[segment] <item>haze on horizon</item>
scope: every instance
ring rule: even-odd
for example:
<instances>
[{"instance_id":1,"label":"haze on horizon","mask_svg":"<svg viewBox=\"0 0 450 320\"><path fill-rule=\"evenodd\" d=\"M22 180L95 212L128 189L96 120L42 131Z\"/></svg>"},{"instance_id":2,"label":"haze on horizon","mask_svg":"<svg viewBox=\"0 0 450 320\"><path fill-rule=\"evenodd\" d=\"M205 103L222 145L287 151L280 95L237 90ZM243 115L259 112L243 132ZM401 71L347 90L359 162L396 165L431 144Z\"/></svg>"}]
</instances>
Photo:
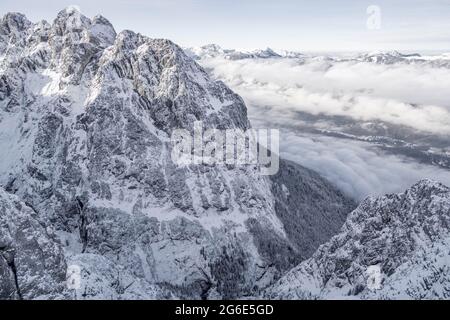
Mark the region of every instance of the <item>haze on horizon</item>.
<instances>
[{"instance_id":1,"label":"haze on horizon","mask_svg":"<svg viewBox=\"0 0 450 320\"><path fill-rule=\"evenodd\" d=\"M110 20L118 31L130 29L155 38L168 38L183 46L199 46L210 43L216 43L226 48L234 48L249 49L270 47L276 49L304 51L362 51L385 50L416 51L420 52L431 51L450 51L450 0L436 0L432 1L418 0L386 0L368 1L344 0L339 2L330 0L309 1L289 0L272 1L264 0L208 0L154 0L146 1L136 0L94 1L80 0L58 1L2 0L0 4L0 15L10 12L22 12L32 21L46 20L52 21L60 10L71 5L77 5L84 14L90 17L101 14ZM379 28L371 29L367 27L367 21L371 15L366 12L370 5L380 8Z\"/></svg>"}]
</instances>

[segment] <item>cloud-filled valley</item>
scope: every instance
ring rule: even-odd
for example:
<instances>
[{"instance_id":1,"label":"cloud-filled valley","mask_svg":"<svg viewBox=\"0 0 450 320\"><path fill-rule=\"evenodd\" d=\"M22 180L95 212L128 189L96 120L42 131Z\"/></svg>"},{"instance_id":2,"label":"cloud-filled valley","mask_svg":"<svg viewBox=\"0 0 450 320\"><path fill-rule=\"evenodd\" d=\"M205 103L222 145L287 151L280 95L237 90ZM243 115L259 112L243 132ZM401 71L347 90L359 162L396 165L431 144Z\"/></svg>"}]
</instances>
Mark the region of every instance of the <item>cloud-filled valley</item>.
<instances>
[{"instance_id":1,"label":"cloud-filled valley","mask_svg":"<svg viewBox=\"0 0 450 320\"><path fill-rule=\"evenodd\" d=\"M450 79L450 69L445 66L438 67L428 62L437 60L430 58L417 61L408 60L392 63L373 63L357 58L332 58L324 56L292 58L279 57L269 58L231 59L220 54L199 56L199 63L217 78L223 81L243 97L247 105L250 118L254 127L278 128L282 130L281 155L317 171L356 199L361 199L370 194L376 195L391 192L400 192L421 178L431 178L450 185L450 172L448 166L450 147L450 101L448 94Z\"/></svg>"}]
</instances>

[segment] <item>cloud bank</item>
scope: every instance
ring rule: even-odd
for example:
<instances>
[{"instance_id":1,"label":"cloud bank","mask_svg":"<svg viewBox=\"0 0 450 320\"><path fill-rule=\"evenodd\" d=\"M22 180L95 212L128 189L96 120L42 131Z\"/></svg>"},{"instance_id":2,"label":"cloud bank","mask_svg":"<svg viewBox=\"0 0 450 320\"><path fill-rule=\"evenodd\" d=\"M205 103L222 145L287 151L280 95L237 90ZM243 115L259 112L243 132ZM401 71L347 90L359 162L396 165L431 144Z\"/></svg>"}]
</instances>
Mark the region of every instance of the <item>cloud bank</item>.
<instances>
[{"instance_id":1,"label":"cloud bank","mask_svg":"<svg viewBox=\"0 0 450 320\"><path fill-rule=\"evenodd\" d=\"M203 65L213 70L213 74L227 83L250 103L263 106L267 105L285 110L308 112L315 115L319 114L344 116L363 121L379 120L398 125L408 126L418 130L435 134L450 134L450 98L449 94L450 70L445 68L435 68L424 65L389 65L366 63L352 61L332 63L326 59L315 58L308 60L304 63L294 59L250 59L231 61L219 57L200 61Z\"/></svg>"},{"instance_id":2,"label":"cloud bank","mask_svg":"<svg viewBox=\"0 0 450 320\"><path fill-rule=\"evenodd\" d=\"M249 116L254 127L282 128L281 137L281 155L302 165L318 172L348 194L359 200L369 195L376 195L401 191L423 178L431 178L450 186L450 171L438 167L417 163L410 159L399 155L386 154L371 144L353 140L328 137L310 134L301 131L300 125L303 120L295 113L299 111L313 115L344 116L359 121L371 121L378 120L396 125L406 126L433 136L450 137L450 98L449 94L450 69L419 65L397 64L389 65L352 61L335 62L323 57L311 58L305 60L291 59L248 59L232 61L218 57L201 59L200 63L211 71L214 76L224 81L243 97L249 109ZM316 122L316 127L321 127L320 122Z\"/></svg>"}]
</instances>

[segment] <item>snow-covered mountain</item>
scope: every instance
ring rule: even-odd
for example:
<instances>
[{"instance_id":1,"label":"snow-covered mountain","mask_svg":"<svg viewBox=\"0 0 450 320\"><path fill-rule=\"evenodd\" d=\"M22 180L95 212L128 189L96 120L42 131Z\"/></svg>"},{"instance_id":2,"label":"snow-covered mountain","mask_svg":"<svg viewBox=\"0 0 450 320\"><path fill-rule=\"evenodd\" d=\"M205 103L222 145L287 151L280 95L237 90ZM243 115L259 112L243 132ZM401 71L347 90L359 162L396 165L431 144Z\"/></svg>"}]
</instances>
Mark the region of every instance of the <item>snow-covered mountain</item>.
<instances>
[{"instance_id":1,"label":"snow-covered mountain","mask_svg":"<svg viewBox=\"0 0 450 320\"><path fill-rule=\"evenodd\" d=\"M355 57L358 60L366 62L370 62L382 64L392 64L396 63L401 62L408 59L420 59L421 56L418 54L403 54L397 51L375 51L377 52L372 52Z\"/></svg>"},{"instance_id":2,"label":"snow-covered mountain","mask_svg":"<svg viewBox=\"0 0 450 320\"><path fill-rule=\"evenodd\" d=\"M369 197L358 206L349 216L340 233L318 249L315 254L288 273L266 292L266 297L279 299L446 299L450 297L450 188L439 183L428 180L422 180L403 193L387 195L379 198ZM372 268L379 268L379 275L371 274Z\"/></svg>"},{"instance_id":3,"label":"snow-covered mountain","mask_svg":"<svg viewBox=\"0 0 450 320\"><path fill-rule=\"evenodd\" d=\"M198 60L206 58L212 58L219 57L230 60L257 59L284 58L300 58L304 55L298 52L288 51L282 51L279 53L270 48L253 50L254 51L243 51L232 49L224 49L218 45L214 44L208 44L208 45L197 47L184 48L185 53L194 59Z\"/></svg>"},{"instance_id":4,"label":"snow-covered mountain","mask_svg":"<svg viewBox=\"0 0 450 320\"><path fill-rule=\"evenodd\" d=\"M90 20L72 7L60 12L52 24L45 21L33 23L20 13L9 13L0 20L0 147L4 152L0 159L0 299L92 299L235 298L263 293L266 298L365 298L449 298L450 189L441 184L427 180L421 181L403 193L368 198L355 209L353 202L317 173L282 159L279 172L273 176L261 176L257 165L238 166L176 165L171 158L171 134L174 129L192 130L194 121L203 121L205 128L247 130L250 126L244 101L222 82L214 80L195 60L207 57L222 57L229 60L254 59L277 62L281 59L320 59L289 52L275 52L271 49L249 52L223 49L215 45L183 50L169 40L152 39L130 31L116 32L110 22L99 15ZM378 63L430 63L441 65L450 59L408 56L393 52L359 56L346 61ZM379 267L381 284L378 290L371 290L367 271ZM66 285L67 270L80 270L80 280L77 289Z\"/></svg>"},{"instance_id":5,"label":"snow-covered mountain","mask_svg":"<svg viewBox=\"0 0 450 320\"><path fill-rule=\"evenodd\" d=\"M327 61L331 63L342 62L355 62L353 63L363 62L388 65L399 64L415 64L435 67L438 68L442 67L446 68L450 68L450 54L446 53L435 55L421 55L417 53L403 53L396 51L376 51L365 53L355 53L351 54L337 53L326 54L302 53L297 51L281 50L276 51L270 48L262 49L258 49L250 51L231 49L224 49L220 46L216 44L210 44L199 47L193 47L183 48L186 54L196 60L215 58L222 58L228 60L261 59L279 58L294 59L304 62L312 62Z\"/></svg>"},{"instance_id":6,"label":"snow-covered mountain","mask_svg":"<svg viewBox=\"0 0 450 320\"><path fill-rule=\"evenodd\" d=\"M284 134L303 138L312 139L311 148L316 151L301 154L305 148L289 142L281 143L280 148L282 155L317 171L345 190L361 200L368 195L400 192L420 179L430 178L450 185L450 116L446 85L450 75L446 65L450 62L448 54L421 56L381 51L368 54L343 54L329 53L324 56L311 54L302 55L297 58L288 58L229 60L220 55L213 57L206 55L197 61L216 79L221 80L243 97L248 108L248 116L254 127L274 127L286 130ZM316 139L326 139L323 149L336 155L337 161L331 159L326 165ZM362 146L355 158L361 158L360 164L348 160L348 156ZM379 161L372 161L379 156L391 169L380 168ZM408 171L408 165L420 166L411 170L411 174L400 174L401 171ZM366 176L366 171L372 172L370 176L382 181L373 182ZM305 159L316 152L317 159ZM372 150L376 151L370 157L365 154ZM356 179L351 179L352 173L356 173ZM389 158L395 162L389 166ZM347 166L351 170L340 170ZM345 152L342 146L349 146ZM335 149L330 142L336 143Z\"/></svg>"},{"instance_id":7,"label":"snow-covered mountain","mask_svg":"<svg viewBox=\"0 0 450 320\"><path fill-rule=\"evenodd\" d=\"M291 163L282 162L280 172L272 178L260 175L258 166L176 166L171 159L170 135L173 129L192 129L194 121L203 120L205 128L232 129L249 129L250 125L243 100L220 81L215 81L179 47L168 40L151 39L131 31L116 33L112 25L101 15L90 20L72 7L60 12L52 25L45 21L33 23L20 13L9 13L0 21L0 147L4 152L0 160L0 222L0 298L32 298L55 297L86 299L103 298L112 299L178 297L197 298L232 298L255 293L271 284L288 270L310 256L315 249L339 230L347 215L354 207L353 202L315 173ZM69 290L64 283L64 270L73 266L80 269L81 282L79 289ZM46 282L38 285L36 277Z\"/></svg>"},{"instance_id":8,"label":"snow-covered mountain","mask_svg":"<svg viewBox=\"0 0 450 320\"><path fill-rule=\"evenodd\" d=\"M417 53L407 54L396 51L376 51L374 52L366 53L349 58L350 61L365 62L390 65L395 64L414 64L434 67L437 68L450 68L450 62L449 55L448 53L432 55L421 55Z\"/></svg>"},{"instance_id":9,"label":"snow-covered mountain","mask_svg":"<svg viewBox=\"0 0 450 320\"><path fill-rule=\"evenodd\" d=\"M66 274L66 264L61 246L56 243L56 237L51 228L47 228L40 223L40 219L37 213L22 202L17 196L6 193L3 189L0 189L0 299L16 299L20 298L27 299L39 297L44 298L63 298L64 285Z\"/></svg>"}]
</instances>

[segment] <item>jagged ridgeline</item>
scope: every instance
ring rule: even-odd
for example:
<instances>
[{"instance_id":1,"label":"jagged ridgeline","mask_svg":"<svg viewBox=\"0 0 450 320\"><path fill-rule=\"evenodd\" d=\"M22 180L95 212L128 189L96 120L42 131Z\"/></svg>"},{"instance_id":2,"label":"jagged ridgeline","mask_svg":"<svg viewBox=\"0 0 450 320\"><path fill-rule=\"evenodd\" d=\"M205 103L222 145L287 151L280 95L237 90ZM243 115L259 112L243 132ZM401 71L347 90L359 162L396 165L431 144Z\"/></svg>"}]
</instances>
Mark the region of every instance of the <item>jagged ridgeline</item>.
<instances>
[{"instance_id":1,"label":"jagged ridgeline","mask_svg":"<svg viewBox=\"0 0 450 320\"><path fill-rule=\"evenodd\" d=\"M350 215L339 233L318 249L311 258L301 263L266 291L265 298L288 299L450 299L450 188L439 183L429 180L421 180L403 193L386 195L381 197L368 197Z\"/></svg>"},{"instance_id":2,"label":"jagged ridgeline","mask_svg":"<svg viewBox=\"0 0 450 320\"><path fill-rule=\"evenodd\" d=\"M347 215L354 207L353 203L317 174L291 163L282 161L278 174L270 177L260 175L257 165L239 166L175 165L171 159L171 130L183 128L190 130L195 121L202 121L206 128L247 130L250 126L243 100L221 82L213 81L203 69L171 41L149 38L130 31L116 33L112 25L100 15L90 19L71 8L60 12L52 24L45 21L33 23L21 14L11 13L3 16L0 26L0 187L0 298L70 298L87 299L176 298L234 298L257 294L303 260L311 256L315 249L339 230ZM65 278L67 268L80 271L81 280L78 288L66 287Z\"/></svg>"}]
</instances>

